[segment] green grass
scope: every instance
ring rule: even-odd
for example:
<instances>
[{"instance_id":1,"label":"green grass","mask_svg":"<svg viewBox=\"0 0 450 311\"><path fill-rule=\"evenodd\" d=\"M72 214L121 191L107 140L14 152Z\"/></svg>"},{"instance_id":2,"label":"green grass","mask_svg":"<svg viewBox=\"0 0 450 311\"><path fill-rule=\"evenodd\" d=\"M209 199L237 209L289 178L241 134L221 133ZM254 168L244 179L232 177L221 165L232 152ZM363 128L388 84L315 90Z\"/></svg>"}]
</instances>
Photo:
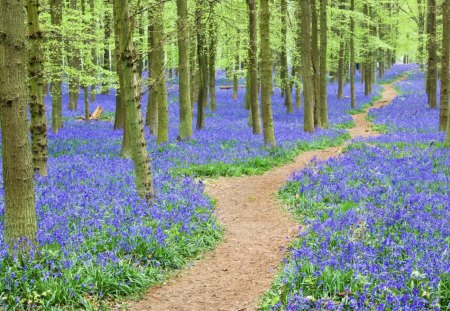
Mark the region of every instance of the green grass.
<instances>
[{"instance_id":1,"label":"green grass","mask_svg":"<svg viewBox=\"0 0 450 311\"><path fill-rule=\"evenodd\" d=\"M358 114L363 113L369 108L374 105L374 103L381 99L382 98L381 94L375 95L377 96L372 97L370 101L364 104L363 104L361 108L348 110L346 112L347 114L354 115Z\"/></svg>"},{"instance_id":2,"label":"green grass","mask_svg":"<svg viewBox=\"0 0 450 311\"><path fill-rule=\"evenodd\" d=\"M217 162L199 165L191 165L190 167L184 168L174 169L171 173L176 176L181 175L185 175L201 177L237 176L248 175L260 175L272 168L291 162L303 151L318 150L322 150L326 148L338 146L351 137L348 133L344 133L336 139L332 139L327 137L315 142L299 142L294 149L287 150L280 147L269 147L270 156L266 157L259 157L251 158L245 161L234 163L227 163Z\"/></svg>"}]
</instances>

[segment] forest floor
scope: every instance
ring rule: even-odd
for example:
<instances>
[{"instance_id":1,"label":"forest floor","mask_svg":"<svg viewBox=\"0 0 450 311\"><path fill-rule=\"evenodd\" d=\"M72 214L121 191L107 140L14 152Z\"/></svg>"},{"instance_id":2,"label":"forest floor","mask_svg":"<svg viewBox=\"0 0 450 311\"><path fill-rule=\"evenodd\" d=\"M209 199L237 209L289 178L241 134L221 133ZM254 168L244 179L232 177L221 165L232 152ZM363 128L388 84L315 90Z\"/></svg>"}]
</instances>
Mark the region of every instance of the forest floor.
<instances>
[{"instance_id":1,"label":"forest floor","mask_svg":"<svg viewBox=\"0 0 450 311\"><path fill-rule=\"evenodd\" d=\"M257 309L259 298L268 289L289 244L302 230L278 201L275 194L292 173L307 166L312 159L325 160L339 155L350 140L343 145L322 150L304 152L299 155L294 162L271 170L260 176L224 177L206 180L206 193L215 199L218 217L225 228L224 240L216 249L162 285L151 288L141 301L128 303L129 310L227 310L240 311ZM382 98L365 112L352 116L356 126L348 131L352 138L375 136L379 134L371 129L371 124L366 118L368 110L382 107L390 103L398 95L392 83L383 86Z\"/></svg>"}]
</instances>

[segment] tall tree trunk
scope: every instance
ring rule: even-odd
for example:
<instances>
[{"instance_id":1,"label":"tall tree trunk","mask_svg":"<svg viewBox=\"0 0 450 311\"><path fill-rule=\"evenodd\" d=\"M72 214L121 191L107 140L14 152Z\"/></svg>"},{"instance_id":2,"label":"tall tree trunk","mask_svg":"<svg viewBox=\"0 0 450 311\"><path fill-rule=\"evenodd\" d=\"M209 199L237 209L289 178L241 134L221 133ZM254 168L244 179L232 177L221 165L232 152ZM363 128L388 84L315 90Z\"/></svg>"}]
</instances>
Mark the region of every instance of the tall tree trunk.
<instances>
[{"instance_id":1,"label":"tall tree trunk","mask_svg":"<svg viewBox=\"0 0 450 311\"><path fill-rule=\"evenodd\" d=\"M287 113L293 113L293 105L292 98L291 85L289 80L288 65L287 52L286 48L287 44L286 40L287 38L287 0L281 0L281 10L280 15L281 13L281 71L280 69L282 91L283 89L285 94L285 99L284 103L286 107Z\"/></svg>"},{"instance_id":2,"label":"tall tree trunk","mask_svg":"<svg viewBox=\"0 0 450 311\"><path fill-rule=\"evenodd\" d=\"M114 61L115 65L114 67L116 71L119 78L119 87L116 91L115 104L116 102L115 110L114 129L123 129L123 133L124 137L127 137L126 133L127 131L125 127L125 106L123 101L124 99L121 94L121 90L125 87L120 83L123 83L123 78L119 77L122 75L122 71L120 70L118 65L120 60L120 52L119 48L118 39L115 35L115 40ZM122 148L121 155L124 157L128 157L129 153L130 153L129 149L129 140L124 138L122 141ZM114 26L114 31L117 32L117 24L113 22Z\"/></svg>"},{"instance_id":3,"label":"tall tree trunk","mask_svg":"<svg viewBox=\"0 0 450 311\"><path fill-rule=\"evenodd\" d=\"M240 57L239 53L240 49L240 32L238 29L236 37L236 44L235 59L234 63L233 82L233 86L232 99L235 100L237 99L238 91L238 75L240 68Z\"/></svg>"},{"instance_id":4,"label":"tall tree trunk","mask_svg":"<svg viewBox=\"0 0 450 311\"><path fill-rule=\"evenodd\" d=\"M52 37L53 44L52 49L54 53L51 59L51 63L54 70L51 81L52 109L52 129L53 133L58 133L59 129L63 127L62 116L62 69L61 71L62 63L62 38L61 34L62 12L62 0L50 0L50 5L51 21L52 27L56 28Z\"/></svg>"},{"instance_id":5,"label":"tall tree trunk","mask_svg":"<svg viewBox=\"0 0 450 311\"><path fill-rule=\"evenodd\" d=\"M26 49L27 45L25 15L23 8L24 2L18 1L0 0L0 9L1 13L0 26L0 112L2 139L2 156L4 192L4 241L12 246L20 239L25 239L34 243L37 229L35 205L35 195L33 181L33 175L32 156L28 138L27 105L27 53Z\"/></svg>"},{"instance_id":6,"label":"tall tree trunk","mask_svg":"<svg viewBox=\"0 0 450 311\"><path fill-rule=\"evenodd\" d=\"M319 98L320 106L320 116L321 124L323 128L328 128L328 114L327 91L327 0L320 0L320 64L320 79L319 88L320 100Z\"/></svg>"},{"instance_id":7,"label":"tall tree trunk","mask_svg":"<svg viewBox=\"0 0 450 311\"><path fill-rule=\"evenodd\" d=\"M190 88L189 49L190 45L189 40L188 18L187 5L187 0L177 0L177 13L178 51L179 88L180 123L178 134L178 139L183 141L191 139L192 134L192 114L190 96Z\"/></svg>"},{"instance_id":8,"label":"tall tree trunk","mask_svg":"<svg viewBox=\"0 0 450 311\"><path fill-rule=\"evenodd\" d=\"M304 89L304 132L314 132L314 122L313 99L313 79L311 59L311 19L310 0L300 0L301 8L301 41L302 77Z\"/></svg>"},{"instance_id":9,"label":"tall tree trunk","mask_svg":"<svg viewBox=\"0 0 450 311\"><path fill-rule=\"evenodd\" d=\"M337 94L338 99L342 99L344 98L343 94L344 80L344 67L345 65L344 60L345 48L345 44L343 36L343 31L340 32L339 52L338 69L337 73L338 79L338 96Z\"/></svg>"},{"instance_id":10,"label":"tall tree trunk","mask_svg":"<svg viewBox=\"0 0 450 311\"><path fill-rule=\"evenodd\" d=\"M197 57L199 72L199 85L197 101L197 116L196 129L200 130L204 127L205 119L205 109L207 105L208 91L208 85L207 80L208 76L207 59L206 43L205 26L204 12L206 4L204 0L201 0L196 3L196 8L197 44Z\"/></svg>"},{"instance_id":11,"label":"tall tree trunk","mask_svg":"<svg viewBox=\"0 0 450 311\"><path fill-rule=\"evenodd\" d=\"M153 135L157 135L158 129L158 101L157 84L157 80L160 74L157 67L157 57L156 53L157 45L155 26L155 14L152 12L149 17L148 37L148 41L149 51L148 57L150 64L149 76L148 83L148 101L146 115L146 125L149 126L149 132Z\"/></svg>"},{"instance_id":12,"label":"tall tree trunk","mask_svg":"<svg viewBox=\"0 0 450 311\"><path fill-rule=\"evenodd\" d=\"M103 60L103 70L106 72L111 70L111 65L110 54L109 41L111 37L111 15L109 10L110 0L104 0L105 5L104 18L104 41L105 47L104 45ZM102 81L102 94L107 95L109 94L109 84L107 80L103 78Z\"/></svg>"},{"instance_id":13,"label":"tall tree trunk","mask_svg":"<svg viewBox=\"0 0 450 311\"><path fill-rule=\"evenodd\" d=\"M247 0L248 11L249 25L249 46L248 55L249 77L248 81L249 85L249 91L250 113L251 117L253 134L261 134L261 128L259 108L258 97L258 82L257 45L257 9L255 0Z\"/></svg>"},{"instance_id":14,"label":"tall tree trunk","mask_svg":"<svg viewBox=\"0 0 450 311\"><path fill-rule=\"evenodd\" d=\"M313 89L312 99L314 110L314 121L315 127L322 128L320 117L320 67L319 51L318 42L318 17L317 13L316 0L310 0L311 8L311 55L313 75L313 83L312 81Z\"/></svg>"},{"instance_id":15,"label":"tall tree trunk","mask_svg":"<svg viewBox=\"0 0 450 311\"><path fill-rule=\"evenodd\" d=\"M437 90L437 55L436 48L437 50L436 37L436 0L428 0L428 14L427 18L428 38L428 58L427 79L427 83L428 87L427 91L428 99L428 106L431 108L437 108L437 100L436 96Z\"/></svg>"},{"instance_id":16,"label":"tall tree trunk","mask_svg":"<svg viewBox=\"0 0 450 311\"><path fill-rule=\"evenodd\" d=\"M217 38L218 26L213 12L210 17L208 31L209 29L209 62L208 66L209 72L209 96L210 100L209 103L211 111L214 112L216 111L216 100L215 87L216 65L217 43ZM214 12L213 4L210 4L211 11Z\"/></svg>"},{"instance_id":17,"label":"tall tree trunk","mask_svg":"<svg viewBox=\"0 0 450 311\"><path fill-rule=\"evenodd\" d=\"M443 21L442 42L441 65L441 70L440 77L441 81L440 96L440 122L439 129L443 131L446 130L448 114L449 96L449 82L449 65L450 43L450 0L444 0L443 7Z\"/></svg>"},{"instance_id":18,"label":"tall tree trunk","mask_svg":"<svg viewBox=\"0 0 450 311\"><path fill-rule=\"evenodd\" d=\"M269 0L260 0L260 33L261 55L261 100L263 124L264 141L266 145L276 145L274 130L271 101L272 79L272 63L270 41L270 23Z\"/></svg>"},{"instance_id":19,"label":"tall tree trunk","mask_svg":"<svg viewBox=\"0 0 450 311\"><path fill-rule=\"evenodd\" d=\"M417 0L418 14L418 60L421 70L423 70L424 66L424 44L425 22L425 9L424 0Z\"/></svg>"},{"instance_id":20,"label":"tall tree trunk","mask_svg":"<svg viewBox=\"0 0 450 311\"><path fill-rule=\"evenodd\" d=\"M30 43L30 47L28 53L29 90L31 122L32 151L34 172L42 176L47 176L47 128L45 112L44 97L43 91L44 87L43 72L44 74L44 56L42 44L42 34L39 23L39 5L38 0L27 0L26 3L28 22L28 36Z\"/></svg>"},{"instance_id":21,"label":"tall tree trunk","mask_svg":"<svg viewBox=\"0 0 450 311\"><path fill-rule=\"evenodd\" d=\"M76 110L78 102L79 95L80 83L78 74L81 69L81 65L80 50L77 46L75 39L73 42L67 41L72 43L69 50L68 57L68 61L69 67L73 70L69 77L69 110ZM77 0L70 0L69 5L71 12L77 11ZM72 18L77 18L76 16Z\"/></svg>"},{"instance_id":22,"label":"tall tree trunk","mask_svg":"<svg viewBox=\"0 0 450 311\"><path fill-rule=\"evenodd\" d=\"M128 0L114 0L114 14L116 21L116 35L118 39L120 54L118 68L122 71L123 87L122 94L125 104L127 121L125 125L128 129L131 148L131 153L134 164L136 177L135 182L139 196L149 201L153 201L155 196L151 171L149 155L146 148L146 143L144 135L144 126L141 111L139 78L137 74L136 62L137 58L132 38L133 32L133 28L132 21L129 14L129 4Z\"/></svg>"},{"instance_id":23,"label":"tall tree trunk","mask_svg":"<svg viewBox=\"0 0 450 311\"><path fill-rule=\"evenodd\" d=\"M168 141L168 108L164 62L164 4L163 0L158 0L155 22L155 56L154 63L155 61L156 84L158 108L158 120L157 143L163 143Z\"/></svg>"},{"instance_id":24,"label":"tall tree trunk","mask_svg":"<svg viewBox=\"0 0 450 311\"><path fill-rule=\"evenodd\" d=\"M90 11L91 15L91 20L89 21L90 29L90 33L92 36L95 31L96 23L96 21L94 17L95 11L95 5L94 0L89 0ZM95 40L92 40L91 45L92 43L91 54L92 64L97 67L97 61L95 44ZM90 102L94 102L96 98L96 85L94 82L90 87ZM96 69L92 69L90 74L97 79L97 74Z\"/></svg>"},{"instance_id":25,"label":"tall tree trunk","mask_svg":"<svg viewBox=\"0 0 450 311\"><path fill-rule=\"evenodd\" d=\"M354 43L355 35L355 23L353 15L350 18L350 77L351 99L351 105L352 109L356 109L355 81L355 41ZM355 0L350 0L351 2L351 12L353 13L355 10Z\"/></svg>"}]
</instances>

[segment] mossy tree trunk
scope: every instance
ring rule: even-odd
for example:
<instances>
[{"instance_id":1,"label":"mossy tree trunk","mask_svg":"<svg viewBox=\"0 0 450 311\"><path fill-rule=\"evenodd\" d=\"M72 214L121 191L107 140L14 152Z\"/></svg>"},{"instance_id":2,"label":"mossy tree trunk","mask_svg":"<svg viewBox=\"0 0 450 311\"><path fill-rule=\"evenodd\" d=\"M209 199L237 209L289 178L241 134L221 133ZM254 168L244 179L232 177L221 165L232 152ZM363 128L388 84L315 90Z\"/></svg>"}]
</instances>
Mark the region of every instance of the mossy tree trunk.
<instances>
[{"instance_id":1,"label":"mossy tree trunk","mask_svg":"<svg viewBox=\"0 0 450 311\"><path fill-rule=\"evenodd\" d=\"M260 34L261 56L261 100L263 124L264 141L266 145L276 146L271 102L272 82L272 54L270 44L270 21L269 0L260 0Z\"/></svg>"},{"instance_id":2,"label":"mossy tree trunk","mask_svg":"<svg viewBox=\"0 0 450 311\"><path fill-rule=\"evenodd\" d=\"M450 43L450 0L444 0L443 7L443 22L442 41L441 64L441 70L440 77L441 81L440 94L440 116L439 129L445 132L447 125L448 114L449 96L449 82L449 65Z\"/></svg>"},{"instance_id":3,"label":"mossy tree trunk","mask_svg":"<svg viewBox=\"0 0 450 311\"><path fill-rule=\"evenodd\" d=\"M217 39L218 25L214 13L214 9L213 4L210 4L211 15L210 16L208 28L209 36L209 62L208 66L209 72L209 105L212 112L216 112L216 98L215 87L216 65L217 43Z\"/></svg>"},{"instance_id":4,"label":"mossy tree trunk","mask_svg":"<svg viewBox=\"0 0 450 311\"><path fill-rule=\"evenodd\" d=\"M119 59L118 68L123 73L119 76L123 79L121 94L124 100L126 115L126 122L125 126L128 130L131 148L131 153L134 164L136 177L135 180L138 194L142 198L150 202L154 201L155 196L151 171L149 155L146 148L146 143L144 135L144 126L141 111L141 98L139 80L136 64L137 56L132 38L133 34L133 29L132 20L129 11L129 4L128 0L114 0L114 13L116 25L116 35L118 39L119 47Z\"/></svg>"},{"instance_id":5,"label":"mossy tree trunk","mask_svg":"<svg viewBox=\"0 0 450 311\"><path fill-rule=\"evenodd\" d=\"M258 74L257 51L257 5L255 0L247 0L248 11L249 25L249 39L248 62L248 68L249 72L248 76L249 108L250 106L249 116L251 116L252 128L253 134L261 134L261 126L259 106L258 99Z\"/></svg>"},{"instance_id":6,"label":"mossy tree trunk","mask_svg":"<svg viewBox=\"0 0 450 311\"><path fill-rule=\"evenodd\" d=\"M436 0L428 0L427 28L428 30L428 42L427 46L428 52L427 75L427 84L428 106L431 108L437 108L437 95L436 97L437 89L437 62L436 25Z\"/></svg>"},{"instance_id":7,"label":"mossy tree trunk","mask_svg":"<svg viewBox=\"0 0 450 311\"><path fill-rule=\"evenodd\" d=\"M62 116L62 72L58 72L62 65L62 38L61 34L62 12L62 0L50 0L50 10L52 27L55 28L52 36L52 40L54 44L53 48L53 54L51 58L51 63L54 70L51 80L52 110L52 129L53 133L58 133L59 129L63 127Z\"/></svg>"},{"instance_id":8,"label":"mossy tree trunk","mask_svg":"<svg viewBox=\"0 0 450 311\"><path fill-rule=\"evenodd\" d=\"M319 49L318 45L319 41L318 34L318 18L317 11L316 0L310 0L311 10L311 54L312 74L313 82L312 80L313 89L312 98L314 113L314 123L315 127L320 128L322 127L320 117L320 70L319 65L320 61L319 56Z\"/></svg>"},{"instance_id":9,"label":"mossy tree trunk","mask_svg":"<svg viewBox=\"0 0 450 311\"><path fill-rule=\"evenodd\" d=\"M74 42L70 47L68 52L68 63L71 69L72 69L71 73L69 77L69 110L77 110L78 99L79 97L80 81L78 74L81 69L81 65L80 50ZM70 0L69 7L72 11L72 12L77 10L77 0Z\"/></svg>"},{"instance_id":10,"label":"mossy tree trunk","mask_svg":"<svg viewBox=\"0 0 450 311\"><path fill-rule=\"evenodd\" d=\"M281 68L280 72L281 78L281 85L284 92L285 96L284 105L285 103L287 113L293 113L293 105L292 98L291 85L289 77L288 67L287 48L287 42L286 44L287 36L287 0L281 0L281 13L280 11L281 17L281 56L280 54L281 60Z\"/></svg>"},{"instance_id":11,"label":"mossy tree trunk","mask_svg":"<svg viewBox=\"0 0 450 311\"><path fill-rule=\"evenodd\" d=\"M28 36L30 44L28 54L29 90L31 122L32 151L34 172L42 176L47 176L47 125L45 113L44 96L43 92L44 86L44 81L43 77L44 71L44 56L42 44L42 34L39 23L39 4L38 0L27 0L26 5L28 21Z\"/></svg>"},{"instance_id":12,"label":"mossy tree trunk","mask_svg":"<svg viewBox=\"0 0 450 311\"><path fill-rule=\"evenodd\" d=\"M111 63L110 54L109 41L111 37L111 15L109 9L110 0L104 0L105 5L104 18L104 44L105 44L103 52L103 64L102 69L105 71L111 71ZM109 84L106 78L102 78L102 94L107 95L109 94Z\"/></svg>"},{"instance_id":13,"label":"mossy tree trunk","mask_svg":"<svg viewBox=\"0 0 450 311\"><path fill-rule=\"evenodd\" d=\"M350 18L350 78L351 100L351 108L354 109L356 108L355 81L355 21L353 15ZM350 0L351 12L353 13L355 10L355 0Z\"/></svg>"},{"instance_id":14,"label":"mossy tree trunk","mask_svg":"<svg viewBox=\"0 0 450 311\"><path fill-rule=\"evenodd\" d=\"M327 17L327 0L320 0L320 75L319 92L320 96L319 100L320 104L320 117L322 128L328 128L328 114L327 91L327 49L328 45L327 36L328 32Z\"/></svg>"},{"instance_id":15,"label":"mossy tree trunk","mask_svg":"<svg viewBox=\"0 0 450 311\"><path fill-rule=\"evenodd\" d=\"M157 87L158 71L157 67L156 54L156 47L155 16L154 12L149 13L149 17L148 38L148 46L149 50L148 55L149 64L148 95L148 101L146 115L146 120L145 124L149 127L149 133L156 136L158 131L158 100Z\"/></svg>"},{"instance_id":16,"label":"mossy tree trunk","mask_svg":"<svg viewBox=\"0 0 450 311\"><path fill-rule=\"evenodd\" d=\"M205 32L206 28L204 12L207 3L203 0L198 0L196 4L195 16L196 20L197 42L197 59L199 71L198 75L199 81L198 93L197 100L197 112L196 129L199 130L203 128L205 124L205 109L207 105L208 91L208 70L207 61L206 38Z\"/></svg>"},{"instance_id":17,"label":"mossy tree trunk","mask_svg":"<svg viewBox=\"0 0 450 311\"><path fill-rule=\"evenodd\" d=\"M190 95L190 88L189 49L190 45L189 40L189 36L187 4L187 0L177 0L177 14L178 18L177 21L178 43L178 59L179 81L179 99L180 121L178 135L178 139L183 141L191 139L192 134L192 115Z\"/></svg>"},{"instance_id":18,"label":"mossy tree trunk","mask_svg":"<svg viewBox=\"0 0 450 311\"><path fill-rule=\"evenodd\" d=\"M4 192L4 241L12 246L19 240L24 239L34 243L37 229L35 205L35 196L33 180L33 171L32 156L28 138L27 103L28 99L27 84L27 71L26 67L27 59L27 32L25 18L24 3L20 1L0 0L0 10L1 14L0 25L0 113L2 140L2 157Z\"/></svg>"},{"instance_id":19,"label":"mossy tree trunk","mask_svg":"<svg viewBox=\"0 0 450 311\"><path fill-rule=\"evenodd\" d=\"M310 0L300 0L301 20L301 42L302 76L304 92L304 132L314 132L314 121L313 98L314 91L313 86L313 79L311 59L311 19Z\"/></svg>"},{"instance_id":20,"label":"mossy tree trunk","mask_svg":"<svg viewBox=\"0 0 450 311\"><path fill-rule=\"evenodd\" d=\"M155 31L154 35L155 41L155 51L154 53L155 57L154 61L155 65L156 83L156 93L158 105L158 120L157 143L163 143L168 141L168 105L166 87L166 83L164 63L164 4L163 0L159 0L156 6Z\"/></svg>"}]
</instances>

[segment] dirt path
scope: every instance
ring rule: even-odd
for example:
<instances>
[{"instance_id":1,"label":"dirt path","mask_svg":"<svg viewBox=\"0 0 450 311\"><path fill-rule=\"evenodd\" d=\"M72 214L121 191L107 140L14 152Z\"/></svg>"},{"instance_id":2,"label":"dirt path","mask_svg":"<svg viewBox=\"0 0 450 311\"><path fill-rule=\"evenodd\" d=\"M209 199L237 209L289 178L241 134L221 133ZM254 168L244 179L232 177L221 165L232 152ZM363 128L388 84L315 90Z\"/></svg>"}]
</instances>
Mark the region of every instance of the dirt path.
<instances>
[{"instance_id":1,"label":"dirt path","mask_svg":"<svg viewBox=\"0 0 450 311\"><path fill-rule=\"evenodd\" d=\"M339 155L343 146L316 151L311 151L300 154L294 162L271 170L260 176L248 176L233 178L225 177L207 181L206 192L217 200L217 214L225 228L225 237L221 244L203 259L194 263L192 267L183 271L163 285L151 288L142 301L130 305L131 310L160 310L169 311L188 310L197 311L210 310L217 311L222 310L231 311L256 310L258 303L258 299L264 291L268 289L273 279L277 267L285 254L284 250L300 230L299 224L293 221L276 200L275 194L292 172L304 168L313 157L323 160ZM353 116L357 126L349 131L352 137L367 137L375 135L366 119L366 112ZM383 96L372 108L379 108L391 102L397 95L391 84L384 86Z\"/></svg>"}]
</instances>

